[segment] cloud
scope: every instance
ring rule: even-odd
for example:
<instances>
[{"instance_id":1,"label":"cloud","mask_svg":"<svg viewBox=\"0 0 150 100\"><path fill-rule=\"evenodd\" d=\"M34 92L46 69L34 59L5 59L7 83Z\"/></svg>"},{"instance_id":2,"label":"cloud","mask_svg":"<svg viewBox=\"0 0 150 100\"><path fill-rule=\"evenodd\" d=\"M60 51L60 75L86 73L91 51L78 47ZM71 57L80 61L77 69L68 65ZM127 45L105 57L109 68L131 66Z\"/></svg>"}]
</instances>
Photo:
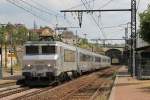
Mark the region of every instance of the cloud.
<instances>
[{"instance_id":1,"label":"cloud","mask_svg":"<svg viewBox=\"0 0 150 100\"><path fill-rule=\"evenodd\" d=\"M0 4L6 4L8 2L5 0L0 0Z\"/></svg>"}]
</instances>

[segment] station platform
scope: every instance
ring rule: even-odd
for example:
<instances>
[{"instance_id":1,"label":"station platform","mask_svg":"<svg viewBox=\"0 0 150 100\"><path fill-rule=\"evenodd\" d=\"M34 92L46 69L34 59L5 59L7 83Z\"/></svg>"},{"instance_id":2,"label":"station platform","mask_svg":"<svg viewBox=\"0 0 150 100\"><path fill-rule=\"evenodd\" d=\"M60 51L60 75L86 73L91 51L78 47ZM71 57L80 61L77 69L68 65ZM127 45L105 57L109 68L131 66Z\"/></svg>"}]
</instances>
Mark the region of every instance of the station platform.
<instances>
[{"instance_id":1,"label":"station platform","mask_svg":"<svg viewBox=\"0 0 150 100\"><path fill-rule=\"evenodd\" d=\"M124 66L120 68L116 77L116 79L114 83L114 86L113 86L109 100L150 100L150 80L138 80L134 78L129 75L126 67Z\"/></svg>"},{"instance_id":2,"label":"station platform","mask_svg":"<svg viewBox=\"0 0 150 100\"><path fill-rule=\"evenodd\" d=\"M12 83L16 82L18 79L22 78L21 73L21 71L15 71L12 76L11 74L7 72L3 72L3 79L0 79L0 85Z\"/></svg>"},{"instance_id":3,"label":"station platform","mask_svg":"<svg viewBox=\"0 0 150 100\"><path fill-rule=\"evenodd\" d=\"M0 80L0 85L11 83L17 82L15 81L17 80Z\"/></svg>"},{"instance_id":4,"label":"station platform","mask_svg":"<svg viewBox=\"0 0 150 100\"><path fill-rule=\"evenodd\" d=\"M14 71L12 76L10 72L3 72L3 80L16 80L21 78L21 73L22 75L21 71Z\"/></svg>"}]
</instances>

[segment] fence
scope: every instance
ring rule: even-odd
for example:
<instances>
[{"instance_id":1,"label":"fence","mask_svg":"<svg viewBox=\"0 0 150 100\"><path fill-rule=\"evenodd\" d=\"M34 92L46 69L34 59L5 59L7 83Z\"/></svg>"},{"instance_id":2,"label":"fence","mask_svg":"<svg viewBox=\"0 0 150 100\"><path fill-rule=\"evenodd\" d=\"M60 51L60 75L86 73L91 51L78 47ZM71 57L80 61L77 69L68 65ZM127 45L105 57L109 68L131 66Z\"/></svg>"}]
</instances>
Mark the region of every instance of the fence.
<instances>
[{"instance_id":1,"label":"fence","mask_svg":"<svg viewBox=\"0 0 150 100\"><path fill-rule=\"evenodd\" d=\"M138 69L137 70L138 74L138 78L141 79L150 79L150 58L142 58L137 60L138 62L137 63Z\"/></svg>"}]
</instances>

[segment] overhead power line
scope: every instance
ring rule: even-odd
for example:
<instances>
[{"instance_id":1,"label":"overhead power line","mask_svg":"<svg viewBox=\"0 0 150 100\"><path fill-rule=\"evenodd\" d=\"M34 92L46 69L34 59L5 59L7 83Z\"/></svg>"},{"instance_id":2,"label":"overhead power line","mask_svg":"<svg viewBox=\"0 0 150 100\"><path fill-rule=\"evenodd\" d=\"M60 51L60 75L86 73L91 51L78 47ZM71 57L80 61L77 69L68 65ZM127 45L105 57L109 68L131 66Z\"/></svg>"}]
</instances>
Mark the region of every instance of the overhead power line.
<instances>
[{"instance_id":1,"label":"overhead power line","mask_svg":"<svg viewBox=\"0 0 150 100\"><path fill-rule=\"evenodd\" d=\"M38 6L39 6L45 9L42 10L47 10L45 11L49 13L50 10L52 12L55 13L57 14L52 14L56 17L57 15L57 17L65 19L68 24L70 25L72 23L66 18L64 18L64 16L50 9L39 3L34 0L31 0L31 2L32 2Z\"/></svg>"},{"instance_id":2,"label":"overhead power line","mask_svg":"<svg viewBox=\"0 0 150 100\"><path fill-rule=\"evenodd\" d=\"M5 0L17 7L27 12L36 17L45 22L50 24L49 21L50 20L47 20L38 15L34 13L29 9L25 8L22 6L18 5L19 2L17 2L14 0ZM55 25L51 23L53 26Z\"/></svg>"},{"instance_id":3,"label":"overhead power line","mask_svg":"<svg viewBox=\"0 0 150 100\"><path fill-rule=\"evenodd\" d=\"M58 21L57 17L59 17L63 18L63 16L58 15L60 14L56 14L50 13L50 12L43 9L37 7L23 0L18 0L32 7L32 8L36 8L35 9L45 13L51 16L52 16L56 17L56 21ZM68 24L70 25L72 23L66 19L65 19ZM35 3L34 0L33 2ZM38 3L37 2L37 4L38 4ZM41 5L41 4L40 3L40 5Z\"/></svg>"},{"instance_id":4,"label":"overhead power line","mask_svg":"<svg viewBox=\"0 0 150 100\"><path fill-rule=\"evenodd\" d=\"M79 4L70 8L66 9L67 10L74 9L85 5L82 3L80 4ZM96 1L97 0L91 0L85 3L86 4Z\"/></svg>"},{"instance_id":5,"label":"overhead power line","mask_svg":"<svg viewBox=\"0 0 150 100\"><path fill-rule=\"evenodd\" d=\"M34 0L31 0L31 2L32 2L38 6L42 7L43 8L47 11L52 11L50 12L57 13L53 15L63 17L62 15L50 9L39 3Z\"/></svg>"},{"instance_id":6,"label":"overhead power line","mask_svg":"<svg viewBox=\"0 0 150 100\"><path fill-rule=\"evenodd\" d=\"M99 29L100 33L102 33L103 37L105 38L107 37L103 34L103 30L102 29L97 22L93 15L90 14L95 24L96 24ZM87 8L83 0L80 1L84 4L84 5L87 10L88 8L88 6ZM87 2L87 1L86 0L86 2ZM90 8L90 7L89 6L89 8Z\"/></svg>"},{"instance_id":7,"label":"overhead power line","mask_svg":"<svg viewBox=\"0 0 150 100\"><path fill-rule=\"evenodd\" d=\"M51 13L37 7L23 0L18 0L22 2L23 2L23 3L28 5L32 7L32 8L36 8L35 9L45 13L49 15L55 16L55 15Z\"/></svg>"},{"instance_id":8,"label":"overhead power line","mask_svg":"<svg viewBox=\"0 0 150 100\"><path fill-rule=\"evenodd\" d=\"M110 0L108 1L99 8L100 9L105 7L113 1L115 0Z\"/></svg>"},{"instance_id":9,"label":"overhead power line","mask_svg":"<svg viewBox=\"0 0 150 100\"><path fill-rule=\"evenodd\" d=\"M58 14L54 14L49 12L50 11L47 11L44 9L39 8L29 3L24 0L5 0L12 4L19 8L20 8L25 11L38 18L45 22L50 24L54 26L56 25L48 22L50 22L51 21L46 19L48 18L45 18L41 17L41 14L40 15L33 11L33 10L38 11L40 11L40 13L45 13L46 14L50 16L54 16L56 18L56 22L58 22L58 17L64 18L62 17L64 16L58 16ZM64 19L70 26L72 24L69 20L65 19ZM28 7L25 7L26 4ZM29 8L30 6L30 10Z\"/></svg>"},{"instance_id":10,"label":"overhead power line","mask_svg":"<svg viewBox=\"0 0 150 100\"><path fill-rule=\"evenodd\" d=\"M137 11L138 11L140 3L140 0L138 0L137 5L137 9L136 7Z\"/></svg>"}]
</instances>

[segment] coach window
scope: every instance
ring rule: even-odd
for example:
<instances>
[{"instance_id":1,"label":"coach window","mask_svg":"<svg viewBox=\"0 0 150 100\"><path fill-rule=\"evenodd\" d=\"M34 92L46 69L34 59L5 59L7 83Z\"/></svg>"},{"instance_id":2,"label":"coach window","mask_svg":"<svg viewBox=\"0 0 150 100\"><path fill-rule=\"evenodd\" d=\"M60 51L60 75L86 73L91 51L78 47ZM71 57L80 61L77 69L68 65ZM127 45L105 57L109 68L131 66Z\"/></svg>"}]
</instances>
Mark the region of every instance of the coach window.
<instances>
[{"instance_id":1,"label":"coach window","mask_svg":"<svg viewBox=\"0 0 150 100\"><path fill-rule=\"evenodd\" d=\"M93 61L94 59L92 55L90 58L90 61Z\"/></svg>"},{"instance_id":2,"label":"coach window","mask_svg":"<svg viewBox=\"0 0 150 100\"><path fill-rule=\"evenodd\" d=\"M101 58L99 57L95 57L95 62L101 62Z\"/></svg>"},{"instance_id":3,"label":"coach window","mask_svg":"<svg viewBox=\"0 0 150 100\"><path fill-rule=\"evenodd\" d=\"M92 61L93 59L94 58L90 55L87 55L87 61Z\"/></svg>"},{"instance_id":4,"label":"coach window","mask_svg":"<svg viewBox=\"0 0 150 100\"><path fill-rule=\"evenodd\" d=\"M106 59L103 59L103 62L106 62Z\"/></svg>"},{"instance_id":5,"label":"coach window","mask_svg":"<svg viewBox=\"0 0 150 100\"><path fill-rule=\"evenodd\" d=\"M87 59L85 54L80 53L80 61L86 61L86 59Z\"/></svg>"},{"instance_id":6,"label":"coach window","mask_svg":"<svg viewBox=\"0 0 150 100\"><path fill-rule=\"evenodd\" d=\"M64 62L75 62L75 52L74 51L68 50L65 49L64 52Z\"/></svg>"},{"instance_id":7,"label":"coach window","mask_svg":"<svg viewBox=\"0 0 150 100\"><path fill-rule=\"evenodd\" d=\"M103 62L105 62L105 59L103 59Z\"/></svg>"},{"instance_id":8,"label":"coach window","mask_svg":"<svg viewBox=\"0 0 150 100\"><path fill-rule=\"evenodd\" d=\"M26 46L26 54L29 55L34 55L39 54L39 47L37 46Z\"/></svg>"},{"instance_id":9,"label":"coach window","mask_svg":"<svg viewBox=\"0 0 150 100\"><path fill-rule=\"evenodd\" d=\"M42 46L42 54L55 54L56 52L56 47L54 46Z\"/></svg>"}]
</instances>

